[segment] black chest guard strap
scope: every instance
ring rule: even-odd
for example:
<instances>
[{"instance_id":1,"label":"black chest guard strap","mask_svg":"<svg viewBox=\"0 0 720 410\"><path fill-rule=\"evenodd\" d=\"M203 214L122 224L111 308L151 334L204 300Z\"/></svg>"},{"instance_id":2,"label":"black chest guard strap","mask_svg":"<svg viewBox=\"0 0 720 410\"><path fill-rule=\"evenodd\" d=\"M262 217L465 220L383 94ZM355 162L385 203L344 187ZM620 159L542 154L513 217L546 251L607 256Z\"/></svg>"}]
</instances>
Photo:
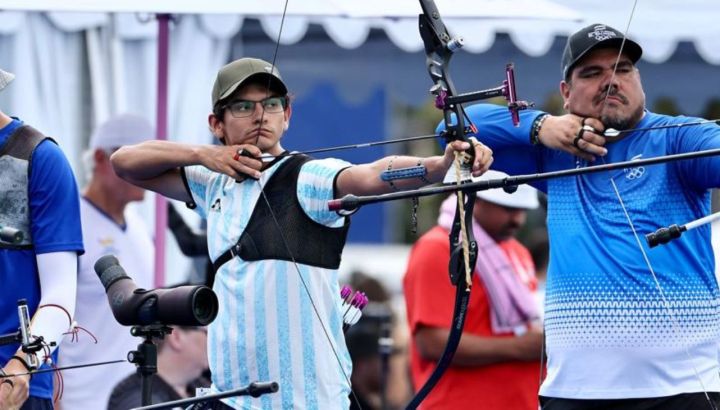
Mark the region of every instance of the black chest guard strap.
<instances>
[{"instance_id":1,"label":"black chest guard strap","mask_svg":"<svg viewBox=\"0 0 720 410\"><path fill-rule=\"evenodd\" d=\"M29 187L32 170L32 160L34 151L39 144L46 139L53 140L28 125L22 125L14 131L0 148L0 226L7 226L17 229L22 233L23 239L18 243L12 244L0 241L0 248L15 249L33 249L33 242L31 232Z\"/></svg>"},{"instance_id":2,"label":"black chest guard strap","mask_svg":"<svg viewBox=\"0 0 720 410\"><path fill-rule=\"evenodd\" d=\"M225 263L237 255L246 261L254 261L270 259L293 261L307 265L336 270L340 266L341 255L346 239L349 226L349 219L342 227L336 228L327 227L312 220L303 210L297 197L297 183L300 170L303 164L312 159L306 155L295 155L286 160L268 181L264 188L267 201L261 196L257 201L248 225L235 245L221 255L213 264L216 271ZM273 219L273 214L277 219L277 224ZM273 211L268 208L268 201ZM291 249L289 255L287 247ZM287 240L287 246L283 239ZM279 232L281 226L283 231Z\"/></svg>"}]
</instances>

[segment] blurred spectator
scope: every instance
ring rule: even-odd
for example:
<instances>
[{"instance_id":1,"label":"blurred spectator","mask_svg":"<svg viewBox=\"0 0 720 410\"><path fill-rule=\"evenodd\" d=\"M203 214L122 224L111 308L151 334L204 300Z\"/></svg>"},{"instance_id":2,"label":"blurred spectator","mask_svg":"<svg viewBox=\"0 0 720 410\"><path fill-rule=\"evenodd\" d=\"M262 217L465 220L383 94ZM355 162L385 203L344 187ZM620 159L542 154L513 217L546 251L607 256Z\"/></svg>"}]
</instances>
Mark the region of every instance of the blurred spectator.
<instances>
[{"instance_id":1,"label":"blurred spectator","mask_svg":"<svg viewBox=\"0 0 720 410\"><path fill-rule=\"evenodd\" d=\"M531 235L527 242L528 246L536 271L536 276L538 280L545 280L549 257L549 244L547 236L547 231L544 229L538 229L534 235Z\"/></svg>"},{"instance_id":2,"label":"blurred spectator","mask_svg":"<svg viewBox=\"0 0 720 410\"><path fill-rule=\"evenodd\" d=\"M209 387L210 381L200 376L208 368L207 355L207 327L175 327L172 332L162 340L158 341L157 374L153 376L151 403L156 404L195 396L197 387ZM140 375L136 372L128 376L115 386L110 396L108 404L108 410L125 410L141 406L142 402L142 387Z\"/></svg>"},{"instance_id":3,"label":"blurred spectator","mask_svg":"<svg viewBox=\"0 0 720 410\"><path fill-rule=\"evenodd\" d=\"M539 309L539 314L543 317L545 294L547 270L549 258L549 243L546 229L536 229L527 241L529 250L536 270L537 286L535 295Z\"/></svg>"},{"instance_id":4,"label":"blurred spectator","mask_svg":"<svg viewBox=\"0 0 720 410\"><path fill-rule=\"evenodd\" d=\"M351 396L351 410L365 409L369 410L385 408L383 401L387 402L387 397L383 395L383 387L388 384L390 371L389 359L392 354L397 353L398 349L392 346L391 332L392 328L392 313L389 308L376 302L371 302L363 311L363 315L359 322L350 328L346 334L346 341L353 364L353 369L351 380L355 397Z\"/></svg>"},{"instance_id":5,"label":"blurred spectator","mask_svg":"<svg viewBox=\"0 0 720 410\"><path fill-rule=\"evenodd\" d=\"M204 266L201 280L191 280L192 283L201 283L211 288L213 288L215 272L208 254L207 239L207 234L204 232L199 232L194 230L189 226L171 203L168 203L168 226L176 240L179 248L184 255L190 257L202 257Z\"/></svg>"},{"instance_id":6,"label":"blurred spectator","mask_svg":"<svg viewBox=\"0 0 720 410\"><path fill-rule=\"evenodd\" d=\"M114 254L139 287L148 289L153 287L153 259L154 247L144 221L136 214L126 207L130 202L143 200L145 190L118 178L109 162L110 154L121 146L132 144L154 138L154 129L144 118L126 114L110 119L97 128L90 140L90 146L83 156L89 181L82 193L81 207L82 231L86 253L79 258L78 284L75 319L79 325L89 330L98 339L95 345L88 334L80 333L78 342L71 343L67 337L59 350L59 365L65 366L124 359L129 351L137 347L137 339L130 335L130 328L122 326L116 322L111 312L105 291L93 268L96 261L104 255ZM105 408L112 388L121 378L134 370L133 365L128 362L64 372L64 389L60 405L64 410Z\"/></svg>"},{"instance_id":7,"label":"blurred spectator","mask_svg":"<svg viewBox=\"0 0 720 410\"><path fill-rule=\"evenodd\" d=\"M349 285L354 289L358 291L364 292L370 301L380 303L389 306L390 302L390 297L389 293L383 284L373 277L361 271L353 271L350 276L350 281Z\"/></svg>"},{"instance_id":8,"label":"blurred spectator","mask_svg":"<svg viewBox=\"0 0 720 410\"><path fill-rule=\"evenodd\" d=\"M358 324L350 328L345 338L353 361L352 386L360 401L363 409L396 409L403 408L410 398L412 391L408 373L407 340L405 329L405 322L399 322L397 317L391 306L391 296L383 284L373 277L360 271L354 271L350 277L350 286L354 289L365 293L371 303L363 310L363 316ZM351 395L351 409L358 409L357 404ZM379 344L380 340L384 341L383 347Z\"/></svg>"},{"instance_id":9,"label":"blurred spectator","mask_svg":"<svg viewBox=\"0 0 720 410\"><path fill-rule=\"evenodd\" d=\"M529 252L513 237L525 222L526 210L536 208L538 204L536 190L523 184L513 195L497 189L478 192L474 212L473 232L478 244L478 259L472 276L472 290L463 334L450 366L422 404L427 408L444 408L451 409L471 407L492 410L536 410L538 406L538 391L543 334L537 322L539 315L533 292L536 286L534 266ZM404 282L408 319L412 340L410 349L413 384L417 390L425 383L445 348L452 323L455 290L448 278L450 251L448 236L458 200L452 195L442 204L438 225L421 237L412 249ZM478 179L502 178L507 175L494 171L489 171Z\"/></svg>"}]
</instances>

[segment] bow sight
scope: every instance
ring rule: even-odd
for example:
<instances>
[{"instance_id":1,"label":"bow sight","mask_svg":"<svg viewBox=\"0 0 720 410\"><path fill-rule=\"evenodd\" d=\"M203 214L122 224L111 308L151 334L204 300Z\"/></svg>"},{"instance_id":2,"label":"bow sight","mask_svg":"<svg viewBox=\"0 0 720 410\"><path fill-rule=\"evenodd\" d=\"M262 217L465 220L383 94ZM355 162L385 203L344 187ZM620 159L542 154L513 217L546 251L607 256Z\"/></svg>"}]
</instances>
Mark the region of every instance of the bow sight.
<instances>
[{"instance_id":1,"label":"bow sight","mask_svg":"<svg viewBox=\"0 0 720 410\"><path fill-rule=\"evenodd\" d=\"M19 326L18 331L3 335L0 335L0 346L10 344L18 343L25 354L24 363L29 372L36 370L40 364L36 354L44 348L44 342L42 337L33 337L30 332L30 318L28 305L26 299L19 299L17 303L18 319Z\"/></svg>"}]
</instances>

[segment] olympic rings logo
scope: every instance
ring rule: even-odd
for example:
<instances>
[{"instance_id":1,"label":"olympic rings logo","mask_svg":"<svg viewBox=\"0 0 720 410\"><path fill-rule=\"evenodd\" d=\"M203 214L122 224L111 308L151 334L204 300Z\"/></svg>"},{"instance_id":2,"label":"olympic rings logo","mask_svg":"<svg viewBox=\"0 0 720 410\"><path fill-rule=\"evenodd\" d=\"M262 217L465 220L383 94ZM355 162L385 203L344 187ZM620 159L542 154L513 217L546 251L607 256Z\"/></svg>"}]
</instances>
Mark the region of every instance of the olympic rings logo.
<instances>
[{"instance_id":1,"label":"olympic rings logo","mask_svg":"<svg viewBox=\"0 0 720 410\"><path fill-rule=\"evenodd\" d=\"M644 175L645 171L645 167L640 166L642 167L631 168L627 169L629 168L624 169L625 175L626 173L625 177L629 180L633 180L641 178Z\"/></svg>"}]
</instances>

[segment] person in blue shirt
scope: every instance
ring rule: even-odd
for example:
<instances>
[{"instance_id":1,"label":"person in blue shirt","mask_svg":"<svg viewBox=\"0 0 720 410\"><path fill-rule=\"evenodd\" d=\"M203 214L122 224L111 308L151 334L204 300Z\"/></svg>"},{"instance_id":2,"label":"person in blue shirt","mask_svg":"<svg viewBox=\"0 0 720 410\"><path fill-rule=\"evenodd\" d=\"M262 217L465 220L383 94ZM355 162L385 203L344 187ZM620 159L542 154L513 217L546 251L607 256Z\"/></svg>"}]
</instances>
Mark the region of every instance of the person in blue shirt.
<instances>
[{"instance_id":1,"label":"person in blue shirt","mask_svg":"<svg viewBox=\"0 0 720 410\"><path fill-rule=\"evenodd\" d=\"M707 157L695 160L636 167L544 181L534 185L548 195L548 227L551 253L548 271L544 321L547 352L547 375L539 391L543 410L590 409L717 409L720 394L720 369L718 365L718 342L720 338L720 302L708 224L688 232L667 245L650 249L642 237L662 226L687 223L710 213L710 189L720 187L720 157ZM713 124L646 131L631 130L698 121L693 118L662 115L647 111L640 73L635 64L641 57L642 47L608 25L592 24L569 37L562 59L560 89L567 115L553 116L537 111L522 112L522 126L514 128L502 107L480 104L468 108L468 116L480 127L479 139L494 151L493 168L513 175L546 172L598 164L720 148L720 128ZM607 134L612 129L627 132Z\"/></svg>"},{"instance_id":2,"label":"person in blue shirt","mask_svg":"<svg viewBox=\"0 0 720 410\"><path fill-rule=\"evenodd\" d=\"M71 331L75 302L77 267L77 256L83 252L78 189L70 165L58 145L21 121L0 112L0 227L16 229L22 233L22 241L9 242L0 240L0 334L7 335L19 331L18 300L26 299L31 321L30 329L31 341L41 336L47 349L34 354L27 354L21 350L19 342L0 346L0 373L11 375L26 373L36 360L41 367L48 367L53 360L51 355L65 333ZM27 375L10 377L0 379L0 409L44 410L52 408L53 372L34 374L31 379ZM0 89L4 88L15 76L0 69Z\"/></svg>"}]
</instances>

